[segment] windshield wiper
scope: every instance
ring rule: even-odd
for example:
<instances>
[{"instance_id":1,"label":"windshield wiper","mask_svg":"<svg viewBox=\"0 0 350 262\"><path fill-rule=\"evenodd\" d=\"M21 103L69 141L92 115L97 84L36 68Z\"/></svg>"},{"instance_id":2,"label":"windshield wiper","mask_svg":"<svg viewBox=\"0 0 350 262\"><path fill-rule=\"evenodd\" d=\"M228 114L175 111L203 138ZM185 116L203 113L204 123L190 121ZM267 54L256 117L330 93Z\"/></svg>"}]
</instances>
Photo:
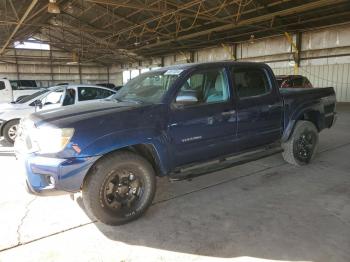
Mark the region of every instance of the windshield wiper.
<instances>
[{"instance_id":1,"label":"windshield wiper","mask_svg":"<svg viewBox=\"0 0 350 262\"><path fill-rule=\"evenodd\" d=\"M117 100L119 102L130 102L139 104L143 104L144 102L142 100L136 99L125 99L115 98L115 100Z\"/></svg>"}]
</instances>

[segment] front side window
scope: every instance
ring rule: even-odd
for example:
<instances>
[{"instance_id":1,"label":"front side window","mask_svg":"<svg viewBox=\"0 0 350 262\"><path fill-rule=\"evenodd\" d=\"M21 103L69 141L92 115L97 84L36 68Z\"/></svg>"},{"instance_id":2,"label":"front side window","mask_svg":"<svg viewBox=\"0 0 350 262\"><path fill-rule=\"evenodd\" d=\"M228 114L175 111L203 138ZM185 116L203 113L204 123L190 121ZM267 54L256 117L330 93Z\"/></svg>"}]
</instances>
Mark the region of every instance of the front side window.
<instances>
[{"instance_id":1,"label":"front side window","mask_svg":"<svg viewBox=\"0 0 350 262\"><path fill-rule=\"evenodd\" d=\"M263 95L269 93L271 89L271 87L266 74L264 70L259 69L255 69L245 68L247 69L240 68L236 69L234 67L231 71L235 90L236 89L238 96L241 98L251 97Z\"/></svg>"},{"instance_id":2,"label":"front side window","mask_svg":"<svg viewBox=\"0 0 350 262\"><path fill-rule=\"evenodd\" d=\"M48 95L41 99L43 100L41 101L43 106L48 105L56 104L60 104L62 100L63 92L64 94L63 89L60 89L53 91L48 94Z\"/></svg>"},{"instance_id":3,"label":"front side window","mask_svg":"<svg viewBox=\"0 0 350 262\"><path fill-rule=\"evenodd\" d=\"M138 76L132 79L119 90L117 94L112 97L118 101L132 101L140 103L160 103L163 97L170 88L174 82L179 76L182 70L168 70L166 71L157 71L145 73Z\"/></svg>"},{"instance_id":4,"label":"front side window","mask_svg":"<svg viewBox=\"0 0 350 262\"><path fill-rule=\"evenodd\" d=\"M10 83L13 90L17 90L18 88L18 81L16 80L11 80Z\"/></svg>"},{"instance_id":5,"label":"front side window","mask_svg":"<svg viewBox=\"0 0 350 262\"><path fill-rule=\"evenodd\" d=\"M76 93L75 89L71 88L67 88L66 91L65 96L63 102L63 106L66 106L75 104Z\"/></svg>"},{"instance_id":6,"label":"front side window","mask_svg":"<svg viewBox=\"0 0 350 262\"><path fill-rule=\"evenodd\" d=\"M214 69L201 72L195 73L189 77L186 81L182 86L178 94L178 97L189 95L194 96L197 101L197 104L202 104L219 102L223 102L229 100L229 87L224 69Z\"/></svg>"},{"instance_id":7,"label":"front side window","mask_svg":"<svg viewBox=\"0 0 350 262\"><path fill-rule=\"evenodd\" d=\"M0 81L0 90L6 89L5 88L5 83L2 81Z\"/></svg>"}]
</instances>

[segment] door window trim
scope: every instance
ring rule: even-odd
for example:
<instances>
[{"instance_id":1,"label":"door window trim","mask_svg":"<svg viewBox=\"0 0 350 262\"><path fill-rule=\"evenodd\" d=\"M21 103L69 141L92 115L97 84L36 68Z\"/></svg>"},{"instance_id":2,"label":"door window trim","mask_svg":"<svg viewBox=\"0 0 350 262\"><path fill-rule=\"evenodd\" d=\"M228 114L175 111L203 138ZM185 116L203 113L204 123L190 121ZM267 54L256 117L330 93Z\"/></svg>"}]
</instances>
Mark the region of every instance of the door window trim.
<instances>
[{"instance_id":1,"label":"door window trim","mask_svg":"<svg viewBox=\"0 0 350 262\"><path fill-rule=\"evenodd\" d=\"M180 82L180 86L176 92L175 95L170 104L170 108L174 110L183 110L189 108L202 107L221 104L225 105L227 104L231 104L231 103L233 96L231 86L227 68L224 65L223 67L213 68L201 69L197 69L193 71L188 75ZM227 100L223 101L218 101L194 104L186 105L176 105L176 99L184 84L189 78L196 74L200 73L204 73L210 71L214 71L212 70L222 71L224 74L224 78L226 81L228 92L228 96Z\"/></svg>"},{"instance_id":2,"label":"door window trim","mask_svg":"<svg viewBox=\"0 0 350 262\"><path fill-rule=\"evenodd\" d=\"M251 99L256 99L267 96L272 95L274 90L273 91L273 86L270 78L268 73L266 69L262 67L251 67L253 68L247 67L233 66L228 70L230 70L230 74L232 83L232 87L233 91L236 95L238 101L243 101ZM240 97L237 89L235 85L235 79L234 81L233 71L231 71L235 69L251 69L258 70L263 72L268 82L269 86L269 92L253 96L241 97Z\"/></svg>"}]
</instances>

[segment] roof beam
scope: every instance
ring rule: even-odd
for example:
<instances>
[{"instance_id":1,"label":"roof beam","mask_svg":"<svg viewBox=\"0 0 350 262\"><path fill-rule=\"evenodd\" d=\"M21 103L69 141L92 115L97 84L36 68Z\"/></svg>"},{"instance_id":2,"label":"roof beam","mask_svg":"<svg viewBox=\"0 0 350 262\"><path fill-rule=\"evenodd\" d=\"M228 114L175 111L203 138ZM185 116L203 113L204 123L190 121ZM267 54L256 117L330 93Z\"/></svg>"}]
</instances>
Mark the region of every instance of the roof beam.
<instances>
[{"instance_id":1,"label":"roof beam","mask_svg":"<svg viewBox=\"0 0 350 262\"><path fill-rule=\"evenodd\" d=\"M200 4L203 1L201 0L194 0L190 2L183 5L178 9L174 10L171 10L164 12L158 16L152 17L134 26L129 27L121 30L120 31L113 34L112 35L105 38L103 39L107 40L113 38L118 35L124 33L128 32L137 28L140 27L147 25L147 24L160 19L167 16L172 15L179 12L180 11L184 10L196 5Z\"/></svg>"},{"instance_id":2,"label":"roof beam","mask_svg":"<svg viewBox=\"0 0 350 262\"><path fill-rule=\"evenodd\" d=\"M147 45L148 46L139 47L138 50L143 49L147 49L162 45L168 44L174 42L185 40L207 35L213 32L219 32L229 30L243 26L250 25L272 19L273 17L280 16L285 16L301 12L312 10L316 8L327 6L334 4L345 3L348 0L320 0L318 1L304 4L287 9L285 9L264 15L259 16L250 18L251 19L242 20L235 24L234 23L216 27L209 29L185 35L180 36L175 39L166 40L151 44Z\"/></svg>"},{"instance_id":3,"label":"roof beam","mask_svg":"<svg viewBox=\"0 0 350 262\"><path fill-rule=\"evenodd\" d=\"M17 21L19 20L19 17L15 7L14 6L13 2L11 1L13 0L9 0L10 5L12 9Z\"/></svg>"},{"instance_id":4,"label":"roof beam","mask_svg":"<svg viewBox=\"0 0 350 262\"><path fill-rule=\"evenodd\" d=\"M15 35L21 26L24 21L27 17L36 4L37 4L38 0L32 0L31 4L30 4L22 17L11 34L8 38L7 40L0 51L0 55L3 54L3 53L12 40L12 39Z\"/></svg>"},{"instance_id":5,"label":"roof beam","mask_svg":"<svg viewBox=\"0 0 350 262\"><path fill-rule=\"evenodd\" d=\"M165 11L164 9L156 8L140 4L131 3L127 3L119 2L121 1L116 2L109 0L84 0L87 2L92 2L90 3L109 5L115 7L122 7L139 10L144 10L156 12L160 12L160 13Z\"/></svg>"},{"instance_id":6,"label":"roof beam","mask_svg":"<svg viewBox=\"0 0 350 262\"><path fill-rule=\"evenodd\" d=\"M296 21L282 25L279 25L272 28L266 26L265 29L261 29L257 30L244 32L240 33L234 33L230 36L217 37L214 39L206 41L204 44L200 42L193 44L189 44L185 47L184 51L193 50L197 50L201 48L207 47L208 45L212 46L218 43L226 42L233 43L238 44L236 43L241 43L247 41L252 34L256 35L257 34L267 34L268 37L275 36L282 36L284 31L289 30L289 28L293 28L295 26L302 26L308 23L313 23L324 20L331 19L341 16L345 16L350 15L350 11L345 11L347 12L338 13L326 16L321 16L309 19L298 21ZM158 48L153 51L147 51L147 56L151 56L160 55L170 51L178 51L179 47L174 46L169 48L168 46L163 49ZM272 34L268 32L276 32L276 34L272 33ZM292 29L291 32L293 32L296 30Z\"/></svg>"}]
</instances>

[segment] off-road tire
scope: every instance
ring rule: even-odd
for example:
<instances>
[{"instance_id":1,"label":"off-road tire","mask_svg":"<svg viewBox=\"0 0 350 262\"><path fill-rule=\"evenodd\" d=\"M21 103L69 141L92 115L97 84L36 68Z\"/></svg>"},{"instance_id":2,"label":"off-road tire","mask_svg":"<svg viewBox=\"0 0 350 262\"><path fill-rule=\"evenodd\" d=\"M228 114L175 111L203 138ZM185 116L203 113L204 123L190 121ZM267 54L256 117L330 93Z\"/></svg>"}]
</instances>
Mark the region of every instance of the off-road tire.
<instances>
[{"instance_id":1,"label":"off-road tire","mask_svg":"<svg viewBox=\"0 0 350 262\"><path fill-rule=\"evenodd\" d=\"M297 122L293 132L290 138L284 143L282 143L282 147L284 150L282 154L285 161L289 163L294 165L299 166L305 165L312 161L317 151L318 147L319 136L318 135L318 131L316 127L312 122L308 121L301 120ZM300 156L300 152L298 152L298 144L303 135L312 136L313 143L312 148L310 145L310 154L304 159Z\"/></svg>"},{"instance_id":2,"label":"off-road tire","mask_svg":"<svg viewBox=\"0 0 350 262\"><path fill-rule=\"evenodd\" d=\"M110 225L121 225L136 219L142 215L150 206L154 197L156 189L156 183L155 172L151 164L146 159L139 155L130 151L121 151L119 152L111 153L98 160L96 164L92 168L83 183L82 192L83 202L87 212L101 222ZM137 204L128 210L123 212L119 209L114 209L106 202L107 200L105 193L109 187L111 176L116 172L121 172L118 170L123 170L130 171L142 181L143 189L141 198L137 198Z\"/></svg>"}]
</instances>

